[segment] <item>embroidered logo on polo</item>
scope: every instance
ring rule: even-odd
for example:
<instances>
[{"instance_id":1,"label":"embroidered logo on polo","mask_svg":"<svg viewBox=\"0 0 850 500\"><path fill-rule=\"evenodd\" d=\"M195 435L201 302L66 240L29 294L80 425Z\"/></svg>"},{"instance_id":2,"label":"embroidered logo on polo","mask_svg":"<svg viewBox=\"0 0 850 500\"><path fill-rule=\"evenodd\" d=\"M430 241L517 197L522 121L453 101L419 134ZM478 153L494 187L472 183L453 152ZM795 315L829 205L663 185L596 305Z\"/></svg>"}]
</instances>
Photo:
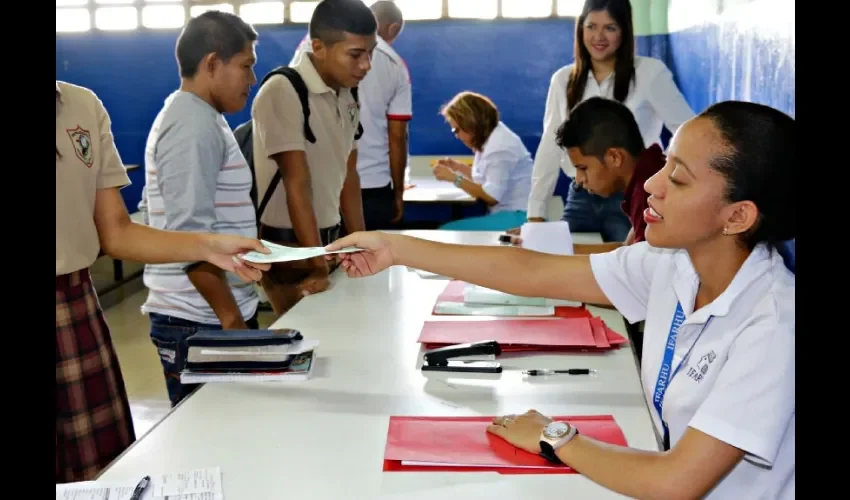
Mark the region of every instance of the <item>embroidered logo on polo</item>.
<instances>
[{"instance_id":1,"label":"embroidered logo on polo","mask_svg":"<svg viewBox=\"0 0 850 500\"><path fill-rule=\"evenodd\" d=\"M348 112L350 120L352 124L352 125L356 125L356 115L359 108L359 104L357 103L350 103L348 106Z\"/></svg>"},{"instance_id":2,"label":"embroidered logo on polo","mask_svg":"<svg viewBox=\"0 0 850 500\"><path fill-rule=\"evenodd\" d=\"M67 129L67 132L70 138L75 151L76 156L90 169L93 165L93 150L90 132L82 128L78 125L75 129Z\"/></svg>"},{"instance_id":3,"label":"embroidered logo on polo","mask_svg":"<svg viewBox=\"0 0 850 500\"><path fill-rule=\"evenodd\" d=\"M711 350L700 358L697 363L696 367L689 367L686 375L699 383L707 373L711 365L717 356L714 350Z\"/></svg>"}]
</instances>

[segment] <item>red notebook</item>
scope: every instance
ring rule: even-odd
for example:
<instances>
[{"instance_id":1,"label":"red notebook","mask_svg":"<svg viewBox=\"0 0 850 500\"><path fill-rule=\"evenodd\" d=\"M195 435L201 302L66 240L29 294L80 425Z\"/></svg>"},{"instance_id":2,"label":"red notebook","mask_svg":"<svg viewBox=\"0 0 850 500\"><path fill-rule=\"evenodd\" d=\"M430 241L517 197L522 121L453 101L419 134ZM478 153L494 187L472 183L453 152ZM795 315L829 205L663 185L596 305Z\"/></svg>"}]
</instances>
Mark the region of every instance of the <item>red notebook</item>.
<instances>
[{"instance_id":1,"label":"red notebook","mask_svg":"<svg viewBox=\"0 0 850 500\"><path fill-rule=\"evenodd\" d=\"M454 280L449 282L446 288L437 299L437 302L445 302L464 303L464 289L468 282ZM568 318L591 317L590 312L585 307L555 306L555 316L559 317ZM439 315L433 309L431 314Z\"/></svg>"},{"instance_id":2,"label":"red notebook","mask_svg":"<svg viewBox=\"0 0 850 500\"><path fill-rule=\"evenodd\" d=\"M391 416L383 466L383 471L433 471L478 472L489 471L510 474L576 473L569 466L553 464L540 456L515 447L503 439L486 431L487 426L492 422L492 417L411 417ZM627 446L627 442L621 429L610 415L595 416L560 416L553 419L567 421L576 426L581 434L610 444Z\"/></svg>"},{"instance_id":3,"label":"red notebook","mask_svg":"<svg viewBox=\"0 0 850 500\"><path fill-rule=\"evenodd\" d=\"M520 345L544 347L577 348L597 348L590 319L586 318L560 318L554 319L485 320L475 321L425 321L418 342L428 345L452 345L490 340L494 340L503 346Z\"/></svg>"}]
</instances>

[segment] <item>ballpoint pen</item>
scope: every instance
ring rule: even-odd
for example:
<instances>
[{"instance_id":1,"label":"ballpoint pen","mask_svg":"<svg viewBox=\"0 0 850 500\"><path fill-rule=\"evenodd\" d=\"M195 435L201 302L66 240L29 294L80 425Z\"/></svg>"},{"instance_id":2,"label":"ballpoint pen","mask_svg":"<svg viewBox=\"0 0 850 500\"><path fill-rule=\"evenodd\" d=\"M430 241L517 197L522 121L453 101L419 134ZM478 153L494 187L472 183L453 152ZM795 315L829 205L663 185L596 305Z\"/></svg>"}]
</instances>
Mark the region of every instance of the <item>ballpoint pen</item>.
<instances>
[{"instance_id":1,"label":"ballpoint pen","mask_svg":"<svg viewBox=\"0 0 850 500\"><path fill-rule=\"evenodd\" d=\"M596 372L592 369L566 369L562 370L544 369L535 369L533 370L527 370L522 373L532 376L550 375L557 374L580 375L587 375Z\"/></svg>"},{"instance_id":2,"label":"ballpoint pen","mask_svg":"<svg viewBox=\"0 0 850 500\"><path fill-rule=\"evenodd\" d=\"M142 495L149 485L151 480L150 476L144 476L139 482L135 488L130 500L141 500Z\"/></svg>"}]
</instances>

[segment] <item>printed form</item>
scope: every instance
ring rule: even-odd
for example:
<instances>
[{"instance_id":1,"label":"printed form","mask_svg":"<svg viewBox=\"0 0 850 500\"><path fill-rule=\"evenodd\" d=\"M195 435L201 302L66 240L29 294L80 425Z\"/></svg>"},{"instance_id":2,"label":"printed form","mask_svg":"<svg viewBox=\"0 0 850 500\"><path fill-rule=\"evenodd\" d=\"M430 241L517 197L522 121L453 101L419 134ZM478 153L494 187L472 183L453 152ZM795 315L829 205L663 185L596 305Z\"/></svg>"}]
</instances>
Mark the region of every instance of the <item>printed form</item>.
<instances>
[{"instance_id":1,"label":"printed form","mask_svg":"<svg viewBox=\"0 0 850 500\"><path fill-rule=\"evenodd\" d=\"M152 476L151 483L142 496L140 500L224 500L223 493L220 468L198 469L183 473L175 473ZM56 484L56 500L130 500L138 481L128 482L110 482L89 481L76 483Z\"/></svg>"}]
</instances>

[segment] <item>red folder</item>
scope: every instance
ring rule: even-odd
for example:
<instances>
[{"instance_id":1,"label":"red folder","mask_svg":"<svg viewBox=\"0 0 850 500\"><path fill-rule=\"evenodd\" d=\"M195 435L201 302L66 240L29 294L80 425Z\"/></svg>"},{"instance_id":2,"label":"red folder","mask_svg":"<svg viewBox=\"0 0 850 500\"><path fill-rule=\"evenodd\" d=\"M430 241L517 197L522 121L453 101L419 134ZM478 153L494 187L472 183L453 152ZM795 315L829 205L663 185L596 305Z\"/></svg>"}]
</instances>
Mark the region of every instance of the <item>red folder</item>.
<instances>
[{"instance_id":1,"label":"red folder","mask_svg":"<svg viewBox=\"0 0 850 500\"><path fill-rule=\"evenodd\" d=\"M592 317L590 321L596 346L594 347L583 347L579 349L582 351L605 351L617 348L621 345L628 343L628 339L611 330L599 317ZM508 345L502 347L502 352L572 352L577 351L575 347L544 346L524 345ZM433 347L426 346L427 350L437 347L442 347L438 345Z\"/></svg>"},{"instance_id":2,"label":"red folder","mask_svg":"<svg viewBox=\"0 0 850 500\"><path fill-rule=\"evenodd\" d=\"M464 289L468 282L454 280L449 282L446 288L437 299L437 302L443 302L464 303ZM559 317L568 318L591 317L590 312L582 305L581 307L559 306L555 306L555 316ZM432 314L439 315L439 314L432 310Z\"/></svg>"},{"instance_id":3,"label":"red folder","mask_svg":"<svg viewBox=\"0 0 850 500\"><path fill-rule=\"evenodd\" d=\"M556 306L554 316L562 318L589 318L591 322L591 331L596 344L582 346L570 345L566 346L550 345L545 346L538 344L525 345L521 344L507 344L502 346L503 352L551 351L574 351L578 347L584 350L609 350L628 343L627 339L609 328L600 318L594 316L584 307ZM441 302L447 302L464 303L464 290L467 283L463 281L453 280L446 287L436 301ZM463 342L455 340L448 343L437 343L423 342L426 348L430 349ZM441 315L432 310L432 314L439 316Z\"/></svg>"},{"instance_id":4,"label":"red folder","mask_svg":"<svg viewBox=\"0 0 850 500\"><path fill-rule=\"evenodd\" d=\"M411 471L498 472L504 474L529 474L576 473L574 469L564 465L553 464L540 456L515 447L503 439L486 431L487 426L492 423L492 417L411 417L391 416L383 466L383 471ZM610 444L627 446L627 442L621 429L610 415L595 416L566 416L552 417L556 420L567 421L576 426L581 434Z\"/></svg>"},{"instance_id":5,"label":"red folder","mask_svg":"<svg viewBox=\"0 0 850 500\"><path fill-rule=\"evenodd\" d=\"M586 318L559 318L555 319L483 320L477 321L426 321L419 336L418 342L428 345L449 345L494 340L503 346L518 345L545 347L576 348L597 348L590 319Z\"/></svg>"}]
</instances>

